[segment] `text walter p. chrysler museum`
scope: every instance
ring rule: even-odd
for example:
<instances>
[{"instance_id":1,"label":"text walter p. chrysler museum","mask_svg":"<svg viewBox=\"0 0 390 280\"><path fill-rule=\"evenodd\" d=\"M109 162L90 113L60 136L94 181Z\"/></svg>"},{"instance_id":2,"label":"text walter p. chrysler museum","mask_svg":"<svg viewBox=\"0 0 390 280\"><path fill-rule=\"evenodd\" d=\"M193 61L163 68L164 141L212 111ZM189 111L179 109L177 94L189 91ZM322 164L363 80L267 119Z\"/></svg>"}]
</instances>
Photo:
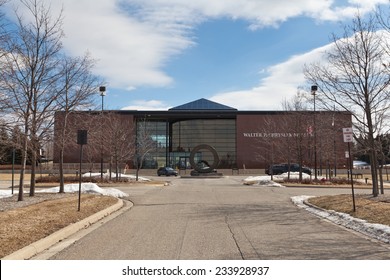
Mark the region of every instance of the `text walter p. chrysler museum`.
<instances>
[{"instance_id":1,"label":"text walter p. chrysler museum","mask_svg":"<svg viewBox=\"0 0 390 280\"><path fill-rule=\"evenodd\" d=\"M244 132L243 135L244 137L253 138L285 138L306 137L311 135L308 133L275 133L257 132Z\"/></svg>"}]
</instances>

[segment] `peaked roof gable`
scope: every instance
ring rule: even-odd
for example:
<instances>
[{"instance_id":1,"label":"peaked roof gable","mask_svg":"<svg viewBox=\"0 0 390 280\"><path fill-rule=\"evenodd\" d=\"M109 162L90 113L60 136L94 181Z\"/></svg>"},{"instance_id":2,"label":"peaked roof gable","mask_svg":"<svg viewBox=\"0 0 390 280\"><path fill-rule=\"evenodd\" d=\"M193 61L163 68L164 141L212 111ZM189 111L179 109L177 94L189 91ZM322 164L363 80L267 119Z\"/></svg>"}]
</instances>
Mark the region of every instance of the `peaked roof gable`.
<instances>
[{"instance_id":1,"label":"peaked roof gable","mask_svg":"<svg viewBox=\"0 0 390 280\"><path fill-rule=\"evenodd\" d=\"M169 111L175 110L237 110L237 109L221 104L202 98L197 100L169 109Z\"/></svg>"}]
</instances>

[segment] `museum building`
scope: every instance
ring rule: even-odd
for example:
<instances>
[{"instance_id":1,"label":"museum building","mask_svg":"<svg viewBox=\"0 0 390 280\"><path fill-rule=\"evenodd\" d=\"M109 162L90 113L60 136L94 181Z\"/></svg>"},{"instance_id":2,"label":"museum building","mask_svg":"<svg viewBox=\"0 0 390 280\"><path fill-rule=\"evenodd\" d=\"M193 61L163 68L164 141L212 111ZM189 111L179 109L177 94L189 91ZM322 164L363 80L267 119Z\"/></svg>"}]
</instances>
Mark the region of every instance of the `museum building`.
<instances>
[{"instance_id":1,"label":"museum building","mask_svg":"<svg viewBox=\"0 0 390 280\"><path fill-rule=\"evenodd\" d=\"M102 140L105 134L113 136L115 132L110 132L105 121L105 129L100 118L113 114L121 124L121 131L127 133L113 138L125 140L128 147L114 152L126 155L126 151L133 149L123 161L131 165L135 163L136 159L142 158L142 168L155 168L166 166L181 169L193 168L190 158L192 150L196 149L195 162L215 163L215 151L218 156L217 169L254 169L263 168L273 163L294 162L301 162L313 168L315 158L318 166L340 168L346 166L345 152L347 147L343 140L342 128L352 126L352 117L349 111L242 111L205 99L200 99L165 111L142 111L132 110L104 111L81 111L67 115L68 130L73 135L64 142L64 163L74 163L79 161L79 148L76 142L76 132L81 129L88 130L88 141L84 161L98 164L102 160L106 166L112 159L113 152L107 148L108 144ZM59 145L62 125L66 112L57 112L55 118L55 136L54 161L59 162ZM147 152L141 153L143 142L150 142ZM206 147L213 147L211 151Z\"/></svg>"}]
</instances>

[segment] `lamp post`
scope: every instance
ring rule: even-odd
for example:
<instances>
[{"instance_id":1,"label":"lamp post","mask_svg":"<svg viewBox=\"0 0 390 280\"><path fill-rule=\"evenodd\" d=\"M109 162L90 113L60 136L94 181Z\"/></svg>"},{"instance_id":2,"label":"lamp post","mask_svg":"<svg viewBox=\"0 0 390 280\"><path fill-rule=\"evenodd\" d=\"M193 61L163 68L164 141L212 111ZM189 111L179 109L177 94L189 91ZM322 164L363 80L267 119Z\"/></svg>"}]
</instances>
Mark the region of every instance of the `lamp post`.
<instances>
[{"instance_id":1,"label":"lamp post","mask_svg":"<svg viewBox=\"0 0 390 280\"><path fill-rule=\"evenodd\" d=\"M103 151L104 147L103 142L103 128L101 131L101 164L100 168L101 176L101 181L103 181ZM105 86L100 86L99 88L101 98L102 96L102 100L101 115L103 119L104 102L104 99L106 88ZM104 119L100 120L103 121L103 120Z\"/></svg>"},{"instance_id":2,"label":"lamp post","mask_svg":"<svg viewBox=\"0 0 390 280\"><path fill-rule=\"evenodd\" d=\"M313 119L314 129L314 162L315 176L315 180L317 180L317 151L316 134L317 130L316 125L316 92L318 89L319 88L315 85L311 86L311 92L313 96L314 108L314 115Z\"/></svg>"}]
</instances>

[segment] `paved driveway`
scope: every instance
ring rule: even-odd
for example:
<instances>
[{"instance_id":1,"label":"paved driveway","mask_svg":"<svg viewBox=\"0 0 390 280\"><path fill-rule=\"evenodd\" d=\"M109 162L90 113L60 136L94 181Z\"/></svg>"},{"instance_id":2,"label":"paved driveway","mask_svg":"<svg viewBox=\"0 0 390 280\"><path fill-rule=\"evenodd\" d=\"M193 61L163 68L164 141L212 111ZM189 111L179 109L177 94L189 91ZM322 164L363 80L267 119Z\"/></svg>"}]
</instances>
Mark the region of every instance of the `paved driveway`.
<instances>
[{"instance_id":1,"label":"paved driveway","mask_svg":"<svg viewBox=\"0 0 390 280\"><path fill-rule=\"evenodd\" d=\"M319 218L293 205L289 197L297 195L317 195L343 193L351 193L348 189L341 190L298 188L273 188L257 186L244 186L241 182L242 177L233 176L220 179L192 179L170 178L172 182L171 186L161 187L144 186L138 187L124 187L120 189L130 194L130 199L135 203L132 208L93 231L66 249L55 255L53 259L167 259L318 259L390 259L390 249L388 245L374 241Z\"/></svg>"}]
</instances>

